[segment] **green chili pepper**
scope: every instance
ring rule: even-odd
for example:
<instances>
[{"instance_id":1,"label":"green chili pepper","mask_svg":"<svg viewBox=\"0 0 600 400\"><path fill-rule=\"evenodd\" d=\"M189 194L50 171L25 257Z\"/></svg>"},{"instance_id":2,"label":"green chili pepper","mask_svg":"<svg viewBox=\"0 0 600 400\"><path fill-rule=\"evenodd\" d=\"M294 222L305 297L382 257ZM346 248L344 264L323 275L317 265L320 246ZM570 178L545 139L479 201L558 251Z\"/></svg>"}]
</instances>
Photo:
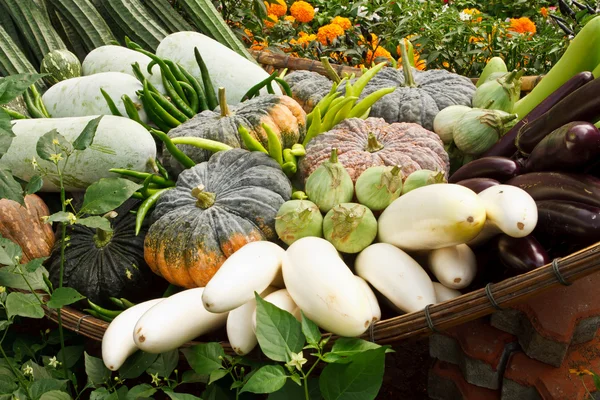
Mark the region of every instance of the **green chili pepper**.
<instances>
[{"instance_id":1,"label":"green chili pepper","mask_svg":"<svg viewBox=\"0 0 600 400\"><path fill-rule=\"evenodd\" d=\"M187 116L191 118L196 114L188 105L185 101L185 94L180 97L171 84L163 74L162 79L163 85L172 102L176 105L176 107L180 110Z\"/></svg>"},{"instance_id":2,"label":"green chili pepper","mask_svg":"<svg viewBox=\"0 0 600 400\"><path fill-rule=\"evenodd\" d=\"M395 91L395 88L382 88L368 95L351 109L346 118L353 118L362 116L368 110L369 110L374 103L384 96Z\"/></svg>"},{"instance_id":3,"label":"green chili pepper","mask_svg":"<svg viewBox=\"0 0 600 400\"><path fill-rule=\"evenodd\" d=\"M336 125L343 120L346 119L356 102L356 100L346 103L335 115L335 116L333 120L332 127Z\"/></svg>"},{"instance_id":4,"label":"green chili pepper","mask_svg":"<svg viewBox=\"0 0 600 400\"><path fill-rule=\"evenodd\" d=\"M158 175L137 171L125 169L113 168L108 170L110 172L117 173L122 175L140 179L145 180L150 176L151 182L159 185L168 187L175 186L175 182L167 179Z\"/></svg>"},{"instance_id":5,"label":"green chili pepper","mask_svg":"<svg viewBox=\"0 0 600 400\"><path fill-rule=\"evenodd\" d=\"M244 101L252 98L259 94L259 91L264 87L269 85L272 81L276 79L277 75L277 71L274 71L271 75L262 81L257 83L248 90L246 94L242 97L241 101Z\"/></svg>"},{"instance_id":6,"label":"green chili pepper","mask_svg":"<svg viewBox=\"0 0 600 400\"><path fill-rule=\"evenodd\" d=\"M216 94L208 69L202 58L200 53L195 46L194 51L195 58L200 70L204 87L204 91L209 109L214 110L218 105Z\"/></svg>"},{"instance_id":7,"label":"green chili pepper","mask_svg":"<svg viewBox=\"0 0 600 400\"><path fill-rule=\"evenodd\" d=\"M99 306L94 303L90 300L88 299L87 301L91 308L99 314L111 318L113 318L119 315L122 311L123 310L109 310Z\"/></svg>"},{"instance_id":8,"label":"green chili pepper","mask_svg":"<svg viewBox=\"0 0 600 400\"><path fill-rule=\"evenodd\" d=\"M162 176L163 178L168 180L169 178L169 174L162 164L158 159L155 159L155 164L159 172Z\"/></svg>"},{"instance_id":9,"label":"green chili pepper","mask_svg":"<svg viewBox=\"0 0 600 400\"><path fill-rule=\"evenodd\" d=\"M301 200L308 199L308 196L302 191L298 190L293 192L291 198L297 200Z\"/></svg>"},{"instance_id":10,"label":"green chili pepper","mask_svg":"<svg viewBox=\"0 0 600 400\"><path fill-rule=\"evenodd\" d=\"M146 197L147 197L150 195L148 191L150 186L152 176L150 175L143 181L142 186L142 187L143 188L139 189L142 194Z\"/></svg>"},{"instance_id":11,"label":"green chili pepper","mask_svg":"<svg viewBox=\"0 0 600 400\"><path fill-rule=\"evenodd\" d=\"M295 164L297 164L297 162L296 158L292 152L292 150L288 148L283 150L283 159L284 163L292 162Z\"/></svg>"},{"instance_id":12,"label":"green chili pepper","mask_svg":"<svg viewBox=\"0 0 600 400\"><path fill-rule=\"evenodd\" d=\"M339 92L335 91L332 95L328 95L314 107L319 109L320 113L321 116L326 115L325 114L331 105L333 101L337 100L341 96L341 92Z\"/></svg>"},{"instance_id":13,"label":"green chili pepper","mask_svg":"<svg viewBox=\"0 0 600 400\"><path fill-rule=\"evenodd\" d=\"M189 101L188 103L190 107L194 113L197 113L199 108L199 101L198 94L194 88L189 84L185 82L179 81L180 84L183 88L186 93L187 97Z\"/></svg>"},{"instance_id":14,"label":"green chili pepper","mask_svg":"<svg viewBox=\"0 0 600 400\"><path fill-rule=\"evenodd\" d=\"M53 292L54 288L52 283L49 279L47 275L43 274L42 273L42 277L44 282L47 286L49 289L50 293Z\"/></svg>"},{"instance_id":15,"label":"green chili pepper","mask_svg":"<svg viewBox=\"0 0 600 400\"><path fill-rule=\"evenodd\" d=\"M123 303L126 308L130 308L136 305L136 304L124 298L120 298L121 302Z\"/></svg>"},{"instance_id":16,"label":"green chili pepper","mask_svg":"<svg viewBox=\"0 0 600 400\"><path fill-rule=\"evenodd\" d=\"M267 92L270 94L275 94L274 90L272 86L272 82L270 82L267 86Z\"/></svg>"},{"instance_id":17,"label":"green chili pepper","mask_svg":"<svg viewBox=\"0 0 600 400\"><path fill-rule=\"evenodd\" d=\"M306 155L306 151L304 146L301 144L297 143L292 146L291 151L292 154L297 157L301 157Z\"/></svg>"},{"instance_id":18,"label":"green chili pepper","mask_svg":"<svg viewBox=\"0 0 600 400\"><path fill-rule=\"evenodd\" d=\"M146 80L144 86L145 97L150 107L166 124L172 128L178 126L182 123L174 117L165 110L155 99L152 92L151 93Z\"/></svg>"},{"instance_id":19,"label":"green chili pepper","mask_svg":"<svg viewBox=\"0 0 600 400\"><path fill-rule=\"evenodd\" d=\"M240 125L238 128L238 133L243 143L247 150L252 151L259 151L264 153L269 154L268 152L260 142L251 135L245 127Z\"/></svg>"},{"instance_id":20,"label":"green chili pepper","mask_svg":"<svg viewBox=\"0 0 600 400\"><path fill-rule=\"evenodd\" d=\"M371 79L388 63L382 62L368 70L360 77L357 80L354 84L352 90L354 95L359 97L367 84Z\"/></svg>"},{"instance_id":21,"label":"green chili pepper","mask_svg":"<svg viewBox=\"0 0 600 400\"><path fill-rule=\"evenodd\" d=\"M170 102L161 94L157 92L151 91L151 88L148 93L167 113L182 123L190 119Z\"/></svg>"},{"instance_id":22,"label":"green chili pepper","mask_svg":"<svg viewBox=\"0 0 600 400\"><path fill-rule=\"evenodd\" d=\"M112 115L119 116L123 116L110 96L104 89L100 88L101 93L107 103Z\"/></svg>"},{"instance_id":23,"label":"green chili pepper","mask_svg":"<svg viewBox=\"0 0 600 400\"><path fill-rule=\"evenodd\" d=\"M137 212L136 217L136 222L135 233L137 237L141 229L144 219L148 212L156 203L161 195L166 191L173 188L165 188L160 190L159 190L144 200L140 205Z\"/></svg>"},{"instance_id":24,"label":"green chili pepper","mask_svg":"<svg viewBox=\"0 0 600 400\"><path fill-rule=\"evenodd\" d=\"M168 131L171 129L153 109L150 105L148 98L144 92L138 95L140 99L149 118L160 130L164 131Z\"/></svg>"},{"instance_id":25,"label":"green chili pepper","mask_svg":"<svg viewBox=\"0 0 600 400\"><path fill-rule=\"evenodd\" d=\"M100 314L94 310L90 309L84 309L83 311L90 315L94 317L102 320L106 322L112 322L113 318L108 317Z\"/></svg>"},{"instance_id":26,"label":"green chili pepper","mask_svg":"<svg viewBox=\"0 0 600 400\"><path fill-rule=\"evenodd\" d=\"M135 199L145 200L143 199L147 198L142 194L141 193L136 191L136 192L133 193L131 197Z\"/></svg>"},{"instance_id":27,"label":"green chili pepper","mask_svg":"<svg viewBox=\"0 0 600 400\"><path fill-rule=\"evenodd\" d=\"M30 115L34 118L46 118L46 116L38 109L33 100L32 96L29 92L29 88L28 90L27 88L23 94L23 97L28 111Z\"/></svg>"},{"instance_id":28,"label":"green chili pepper","mask_svg":"<svg viewBox=\"0 0 600 400\"><path fill-rule=\"evenodd\" d=\"M142 83L146 80L145 75L141 72L141 68L138 62L132 64L132 69L135 77Z\"/></svg>"},{"instance_id":29,"label":"green chili pepper","mask_svg":"<svg viewBox=\"0 0 600 400\"><path fill-rule=\"evenodd\" d=\"M184 82L190 84L190 83L180 70L179 66L172 61L170 60L164 59L165 64L167 65L177 81L182 82Z\"/></svg>"},{"instance_id":30,"label":"green chili pepper","mask_svg":"<svg viewBox=\"0 0 600 400\"><path fill-rule=\"evenodd\" d=\"M125 305L124 304L120 299L113 297L109 297L109 299L113 304L122 309L126 309Z\"/></svg>"},{"instance_id":31,"label":"green chili pepper","mask_svg":"<svg viewBox=\"0 0 600 400\"><path fill-rule=\"evenodd\" d=\"M208 106L205 93L203 88L200 84L198 80L193 76L184 68L178 64L181 71L185 76L195 90L197 94L199 102L199 111L203 111L209 109Z\"/></svg>"},{"instance_id":32,"label":"green chili pepper","mask_svg":"<svg viewBox=\"0 0 600 400\"><path fill-rule=\"evenodd\" d=\"M190 168L197 164L188 157L188 156L176 147L169 136L165 133L161 131L150 129L150 132L163 142L166 148L172 156L186 168Z\"/></svg>"},{"instance_id":33,"label":"green chili pepper","mask_svg":"<svg viewBox=\"0 0 600 400\"><path fill-rule=\"evenodd\" d=\"M278 162L281 166L283 165L282 150L282 145L280 140L271 128L267 125L263 123L262 126L267 134L268 144L268 152L270 156Z\"/></svg>"},{"instance_id":34,"label":"green chili pepper","mask_svg":"<svg viewBox=\"0 0 600 400\"><path fill-rule=\"evenodd\" d=\"M297 166L295 163L291 162L288 162L284 164L283 163L282 168L283 172L288 176L293 176L297 171Z\"/></svg>"},{"instance_id":35,"label":"green chili pepper","mask_svg":"<svg viewBox=\"0 0 600 400\"><path fill-rule=\"evenodd\" d=\"M330 108L324 118L321 129L323 133L331 129L334 125L333 123L338 111L342 109L346 104L355 102L359 98L355 96L350 96L352 97L347 97L334 106Z\"/></svg>"},{"instance_id":36,"label":"green chili pepper","mask_svg":"<svg viewBox=\"0 0 600 400\"><path fill-rule=\"evenodd\" d=\"M189 145L213 152L232 150L232 147L224 143L213 140L203 138L195 137L178 137L170 139L174 145L181 144Z\"/></svg>"},{"instance_id":37,"label":"green chili pepper","mask_svg":"<svg viewBox=\"0 0 600 400\"><path fill-rule=\"evenodd\" d=\"M8 114L11 119L28 119L30 118L26 116L15 111L4 107L0 107L4 112Z\"/></svg>"},{"instance_id":38,"label":"green chili pepper","mask_svg":"<svg viewBox=\"0 0 600 400\"><path fill-rule=\"evenodd\" d=\"M314 114L312 123L309 126L302 145L305 147L309 142L321 132L321 125L322 125L320 108L316 107L313 111Z\"/></svg>"},{"instance_id":39,"label":"green chili pepper","mask_svg":"<svg viewBox=\"0 0 600 400\"><path fill-rule=\"evenodd\" d=\"M296 173L297 169L297 162L296 158L292 153L291 149L284 149L283 152L283 159L284 163L282 167L283 171L290 176L291 176Z\"/></svg>"},{"instance_id":40,"label":"green chili pepper","mask_svg":"<svg viewBox=\"0 0 600 400\"><path fill-rule=\"evenodd\" d=\"M280 84L285 94L290 97L293 97L293 94L289 85L285 80L280 77L276 77L278 78L275 78L275 81Z\"/></svg>"},{"instance_id":41,"label":"green chili pepper","mask_svg":"<svg viewBox=\"0 0 600 400\"><path fill-rule=\"evenodd\" d=\"M33 96L33 101L36 106L42 113L46 118L50 118L50 116L44 104L43 103L41 96L35 84L30 86L31 91Z\"/></svg>"},{"instance_id":42,"label":"green chili pepper","mask_svg":"<svg viewBox=\"0 0 600 400\"><path fill-rule=\"evenodd\" d=\"M138 109L131 99L125 93L121 98L125 107L128 117L133 120L137 122L141 125L145 127L143 128L149 129L149 126L142 121L139 115Z\"/></svg>"}]
</instances>

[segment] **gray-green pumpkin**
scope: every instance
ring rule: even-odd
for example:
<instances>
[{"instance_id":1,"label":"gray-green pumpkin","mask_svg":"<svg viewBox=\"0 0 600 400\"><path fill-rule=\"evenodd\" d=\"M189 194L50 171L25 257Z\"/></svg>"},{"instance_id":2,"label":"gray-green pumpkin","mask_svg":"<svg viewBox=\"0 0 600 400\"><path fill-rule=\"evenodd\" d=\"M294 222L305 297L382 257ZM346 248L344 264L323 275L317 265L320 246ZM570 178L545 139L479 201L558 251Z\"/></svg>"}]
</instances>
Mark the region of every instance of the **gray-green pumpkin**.
<instances>
[{"instance_id":1,"label":"gray-green pumpkin","mask_svg":"<svg viewBox=\"0 0 600 400\"><path fill-rule=\"evenodd\" d=\"M290 97L282 95L264 95L249 100L234 106L220 106L214 111L203 111L179 126L170 130L168 134L171 138L182 137L195 137L213 140L223 143L235 148L245 148L238 133L238 129L241 125L248 130L251 136L260 141L264 147L268 148L267 135L262 126L263 123L271 127L281 141L283 148L289 148L303 139L305 132L306 114L299 104ZM180 149L196 163L207 161L213 155L210 151L189 145L177 145ZM169 171L177 175L184 169L169 153L165 151L163 163ZM220 99L220 104L225 104L224 95Z\"/></svg>"},{"instance_id":2,"label":"gray-green pumpkin","mask_svg":"<svg viewBox=\"0 0 600 400\"><path fill-rule=\"evenodd\" d=\"M305 112L310 113L318 102L331 90L333 83L330 79L316 72L299 70L286 75L284 79L289 85L294 99L301 105Z\"/></svg>"}]
</instances>

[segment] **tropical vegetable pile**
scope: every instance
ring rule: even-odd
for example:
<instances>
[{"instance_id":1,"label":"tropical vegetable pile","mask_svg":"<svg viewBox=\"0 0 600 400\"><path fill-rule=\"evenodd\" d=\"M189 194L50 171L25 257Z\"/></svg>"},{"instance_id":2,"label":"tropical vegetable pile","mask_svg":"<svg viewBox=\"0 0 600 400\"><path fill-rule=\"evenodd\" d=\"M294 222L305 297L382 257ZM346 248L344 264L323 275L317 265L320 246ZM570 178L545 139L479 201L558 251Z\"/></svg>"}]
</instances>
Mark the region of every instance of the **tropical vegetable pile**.
<instances>
[{"instance_id":1,"label":"tropical vegetable pile","mask_svg":"<svg viewBox=\"0 0 600 400\"><path fill-rule=\"evenodd\" d=\"M44 257L44 284L53 298L57 290L73 290L70 304L110 323L101 344L104 363L109 370L117 370L138 350L152 354L167 353L198 337L218 331L238 355L248 355L259 344L267 356L257 305L269 302L303 325L313 323L312 336L328 333L344 337L363 336L379 319L416 311L503 278L539 267L600 240L600 110L599 49L592 36L600 34L600 17L591 20L575 38L563 58L528 95L522 96L519 82L525 70L508 71L500 58L491 59L475 86L470 79L442 70L418 71L409 65L406 48L402 48L404 64L401 70L380 63L353 75L338 76L325 58L323 62L330 78L304 71L267 73L247 56L202 0L180 2L202 31L212 22L211 35L196 32L169 7L153 9L165 19L155 26L145 19L141 3L111 0L96 7L87 1L48 1L46 10L32 2L0 0L15 24L0 30L0 40L10 44L0 62L0 171L0 235L22 247L22 263ZM61 35L45 17L66 22ZM276 362L296 360L288 353ZM39 31L31 29L35 22L45 22ZM126 22L136 17L140 30Z\"/></svg>"}]
</instances>

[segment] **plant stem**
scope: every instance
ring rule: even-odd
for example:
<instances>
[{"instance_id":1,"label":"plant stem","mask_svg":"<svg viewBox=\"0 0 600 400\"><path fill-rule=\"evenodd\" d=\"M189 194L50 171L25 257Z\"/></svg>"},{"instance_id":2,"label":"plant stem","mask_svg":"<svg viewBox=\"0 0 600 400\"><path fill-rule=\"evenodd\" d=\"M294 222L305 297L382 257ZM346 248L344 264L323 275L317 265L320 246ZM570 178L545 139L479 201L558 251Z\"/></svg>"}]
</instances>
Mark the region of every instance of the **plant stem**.
<instances>
[{"instance_id":1,"label":"plant stem","mask_svg":"<svg viewBox=\"0 0 600 400\"><path fill-rule=\"evenodd\" d=\"M31 398L31 393L30 395L29 389L25 382L24 383L22 377L14 367L11 361L9 361L7 354L6 354L2 345L8 331L8 329L5 329L4 333L1 340L0 341L0 355L1 353L3 359L8 361L7 362L9 366L9 367L15 376L18 380L20 384L26 392L28 398Z\"/></svg>"},{"instance_id":2,"label":"plant stem","mask_svg":"<svg viewBox=\"0 0 600 400\"><path fill-rule=\"evenodd\" d=\"M402 44L400 45L402 62L402 66L405 78L405 82L403 86L408 87L416 87L416 83L415 83L411 68L410 62L408 59L408 53L406 43L403 41L406 39L402 39Z\"/></svg>"},{"instance_id":3,"label":"plant stem","mask_svg":"<svg viewBox=\"0 0 600 400\"><path fill-rule=\"evenodd\" d=\"M20 274L27 285L29 289L35 296L39 303L43 306L44 304L29 282L26 277L25 277L20 264L17 265L17 266L19 270L19 274Z\"/></svg>"}]
</instances>

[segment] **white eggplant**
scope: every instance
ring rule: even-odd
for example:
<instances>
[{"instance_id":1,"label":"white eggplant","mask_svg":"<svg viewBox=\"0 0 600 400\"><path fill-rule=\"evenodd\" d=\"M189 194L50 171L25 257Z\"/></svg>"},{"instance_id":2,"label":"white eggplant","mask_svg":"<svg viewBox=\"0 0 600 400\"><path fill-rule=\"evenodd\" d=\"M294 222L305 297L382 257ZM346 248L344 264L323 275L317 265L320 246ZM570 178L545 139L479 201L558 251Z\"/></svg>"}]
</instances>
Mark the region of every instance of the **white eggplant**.
<instances>
[{"instance_id":1,"label":"white eggplant","mask_svg":"<svg viewBox=\"0 0 600 400\"><path fill-rule=\"evenodd\" d=\"M439 303L458 297L462 295L460 291L453 289L448 288L438 282L433 282L433 284L436 296L437 303Z\"/></svg>"},{"instance_id":2,"label":"white eggplant","mask_svg":"<svg viewBox=\"0 0 600 400\"><path fill-rule=\"evenodd\" d=\"M264 297L265 301L283 310L288 312L293 315L296 319L301 320L301 315L299 309L297 305L292 298L287 290L288 289L280 289L275 291L274 291ZM252 315L252 329L254 333L256 330L257 319L256 317L257 311L255 305L255 309Z\"/></svg>"},{"instance_id":3,"label":"white eggplant","mask_svg":"<svg viewBox=\"0 0 600 400\"><path fill-rule=\"evenodd\" d=\"M470 285L475 277L477 270L477 264L475 254L466 244L462 244L434 250L429 253L428 264L430 270L440 283L449 288L454 289L462 289Z\"/></svg>"},{"instance_id":4,"label":"white eggplant","mask_svg":"<svg viewBox=\"0 0 600 400\"><path fill-rule=\"evenodd\" d=\"M369 301L371 310L372 318L373 323L381 319L381 310L377 298L375 294L369 285L364 279L357 275L356 278L359 283L360 289L363 290Z\"/></svg>"},{"instance_id":5,"label":"white eggplant","mask_svg":"<svg viewBox=\"0 0 600 400\"><path fill-rule=\"evenodd\" d=\"M525 191L519 187L508 185L498 185L487 188L478 194L486 210L487 216L487 221L509 236L517 238L524 237L533 232L537 223L538 216L537 207L534 199Z\"/></svg>"}]
</instances>

